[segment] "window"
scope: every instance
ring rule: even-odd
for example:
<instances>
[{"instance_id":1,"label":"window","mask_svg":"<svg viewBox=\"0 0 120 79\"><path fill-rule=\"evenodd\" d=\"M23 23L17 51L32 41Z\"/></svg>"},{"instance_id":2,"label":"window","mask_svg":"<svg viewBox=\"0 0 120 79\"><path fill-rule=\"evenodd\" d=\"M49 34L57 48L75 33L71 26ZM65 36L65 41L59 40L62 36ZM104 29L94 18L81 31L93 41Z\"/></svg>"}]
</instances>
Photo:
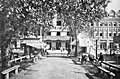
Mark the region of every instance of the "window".
<instances>
[{"instance_id":1,"label":"window","mask_svg":"<svg viewBox=\"0 0 120 79\"><path fill-rule=\"evenodd\" d=\"M70 36L70 32L67 32L67 36Z\"/></svg>"},{"instance_id":2,"label":"window","mask_svg":"<svg viewBox=\"0 0 120 79\"><path fill-rule=\"evenodd\" d=\"M112 36L112 33L109 33L109 36Z\"/></svg>"},{"instance_id":3,"label":"window","mask_svg":"<svg viewBox=\"0 0 120 79\"><path fill-rule=\"evenodd\" d=\"M119 25L120 27L120 23L119 21Z\"/></svg>"},{"instance_id":4,"label":"window","mask_svg":"<svg viewBox=\"0 0 120 79\"><path fill-rule=\"evenodd\" d=\"M103 36L103 33L100 33L100 36Z\"/></svg>"},{"instance_id":5,"label":"window","mask_svg":"<svg viewBox=\"0 0 120 79\"><path fill-rule=\"evenodd\" d=\"M108 26L108 23L105 23L105 26Z\"/></svg>"},{"instance_id":6,"label":"window","mask_svg":"<svg viewBox=\"0 0 120 79\"><path fill-rule=\"evenodd\" d=\"M49 49L51 49L51 44L51 42L47 42L47 43L50 47Z\"/></svg>"},{"instance_id":7,"label":"window","mask_svg":"<svg viewBox=\"0 0 120 79\"><path fill-rule=\"evenodd\" d=\"M103 23L100 23L100 26L103 26Z\"/></svg>"},{"instance_id":8,"label":"window","mask_svg":"<svg viewBox=\"0 0 120 79\"><path fill-rule=\"evenodd\" d=\"M94 26L93 22L92 24L91 22L91 26Z\"/></svg>"},{"instance_id":9,"label":"window","mask_svg":"<svg viewBox=\"0 0 120 79\"><path fill-rule=\"evenodd\" d=\"M51 32L49 32L46 34L50 36L51 34Z\"/></svg>"},{"instance_id":10,"label":"window","mask_svg":"<svg viewBox=\"0 0 120 79\"><path fill-rule=\"evenodd\" d=\"M115 21L114 26L117 26L117 23Z\"/></svg>"},{"instance_id":11,"label":"window","mask_svg":"<svg viewBox=\"0 0 120 79\"><path fill-rule=\"evenodd\" d=\"M120 36L120 33L118 33L118 36Z\"/></svg>"},{"instance_id":12,"label":"window","mask_svg":"<svg viewBox=\"0 0 120 79\"><path fill-rule=\"evenodd\" d=\"M57 32L57 36L60 36L60 32Z\"/></svg>"},{"instance_id":13,"label":"window","mask_svg":"<svg viewBox=\"0 0 120 79\"><path fill-rule=\"evenodd\" d=\"M100 49L106 49L107 47L107 43L106 42L102 42L101 44L100 42Z\"/></svg>"},{"instance_id":14,"label":"window","mask_svg":"<svg viewBox=\"0 0 120 79\"><path fill-rule=\"evenodd\" d=\"M112 26L113 25L112 22L109 22L109 26Z\"/></svg>"},{"instance_id":15,"label":"window","mask_svg":"<svg viewBox=\"0 0 120 79\"><path fill-rule=\"evenodd\" d=\"M61 21L57 21L57 26L61 26Z\"/></svg>"},{"instance_id":16,"label":"window","mask_svg":"<svg viewBox=\"0 0 120 79\"><path fill-rule=\"evenodd\" d=\"M114 37L115 36L118 34L114 33Z\"/></svg>"},{"instance_id":17,"label":"window","mask_svg":"<svg viewBox=\"0 0 120 79\"><path fill-rule=\"evenodd\" d=\"M114 43L111 42L109 45L110 49L113 49Z\"/></svg>"}]
</instances>

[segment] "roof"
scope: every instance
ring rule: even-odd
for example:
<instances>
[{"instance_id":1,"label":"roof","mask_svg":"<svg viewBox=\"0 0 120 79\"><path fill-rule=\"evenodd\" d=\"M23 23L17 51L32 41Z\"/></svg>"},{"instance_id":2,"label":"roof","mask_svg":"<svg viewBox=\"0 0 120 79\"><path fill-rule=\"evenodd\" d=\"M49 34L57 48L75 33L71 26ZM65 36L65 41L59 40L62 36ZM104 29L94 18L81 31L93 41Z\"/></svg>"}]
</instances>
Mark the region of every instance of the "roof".
<instances>
[{"instance_id":1,"label":"roof","mask_svg":"<svg viewBox=\"0 0 120 79\"><path fill-rule=\"evenodd\" d=\"M104 18L99 21L120 21L120 18L118 17L104 17Z\"/></svg>"},{"instance_id":2,"label":"roof","mask_svg":"<svg viewBox=\"0 0 120 79\"><path fill-rule=\"evenodd\" d=\"M45 39L43 40L61 40L66 41L64 40L69 40L71 38L68 36L47 36L43 38Z\"/></svg>"}]
</instances>

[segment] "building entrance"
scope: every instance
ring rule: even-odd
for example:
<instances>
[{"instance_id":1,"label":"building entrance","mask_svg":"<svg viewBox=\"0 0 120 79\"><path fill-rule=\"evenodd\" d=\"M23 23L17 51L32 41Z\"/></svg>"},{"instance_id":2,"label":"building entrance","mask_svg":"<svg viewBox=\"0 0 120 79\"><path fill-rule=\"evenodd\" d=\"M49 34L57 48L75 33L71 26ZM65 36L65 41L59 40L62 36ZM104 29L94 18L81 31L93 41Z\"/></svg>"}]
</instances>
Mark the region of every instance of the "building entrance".
<instances>
[{"instance_id":1,"label":"building entrance","mask_svg":"<svg viewBox=\"0 0 120 79\"><path fill-rule=\"evenodd\" d=\"M56 41L56 50L60 50L61 46L61 42L60 41Z\"/></svg>"}]
</instances>

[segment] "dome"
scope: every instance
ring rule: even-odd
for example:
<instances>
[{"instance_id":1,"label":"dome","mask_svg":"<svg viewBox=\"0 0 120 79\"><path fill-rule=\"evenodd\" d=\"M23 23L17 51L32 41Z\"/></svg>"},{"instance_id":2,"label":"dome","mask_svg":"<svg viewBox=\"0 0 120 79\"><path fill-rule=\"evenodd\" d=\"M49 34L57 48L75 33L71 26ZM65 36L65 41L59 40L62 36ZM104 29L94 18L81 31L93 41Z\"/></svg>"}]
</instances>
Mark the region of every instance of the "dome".
<instances>
[{"instance_id":1,"label":"dome","mask_svg":"<svg viewBox=\"0 0 120 79\"><path fill-rule=\"evenodd\" d=\"M119 18L120 16L120 10L118 10L117 15Z\"/></svg>"},{"instance_id":2,"label":"dome","mask_svg":"<svg viewBox=\"0 0 120 79\"><path fill-rule=\"evenodd\" d=\"M115 17L116 14L114 10L111 10L109 13L110 18L111 17Z\"/></svg>"}]
</instances>

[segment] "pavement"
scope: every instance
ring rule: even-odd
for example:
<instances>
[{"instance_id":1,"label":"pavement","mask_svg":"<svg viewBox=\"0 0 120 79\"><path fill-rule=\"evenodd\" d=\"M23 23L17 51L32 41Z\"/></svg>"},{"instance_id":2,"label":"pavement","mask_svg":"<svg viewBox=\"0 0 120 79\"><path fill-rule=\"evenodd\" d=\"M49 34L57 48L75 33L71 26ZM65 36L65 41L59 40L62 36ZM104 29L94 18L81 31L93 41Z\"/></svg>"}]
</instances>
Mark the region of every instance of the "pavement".
<instances>
[{"instance_id":1,"label":"pavement","mask_svg":"<svg viewBox=\"0 0 120 79\"><path fill-rule=\"evenodd\" d=\"M74 62L69 58L52 57L51 57L50 57L40 60L34 64L33 64L25 69L26 70L23 70L18 74L11 77L10 79L90 79L87 74L88 74L88 72L82 65L78 65L74 64Z\"/></svg>"}]
</instances>

